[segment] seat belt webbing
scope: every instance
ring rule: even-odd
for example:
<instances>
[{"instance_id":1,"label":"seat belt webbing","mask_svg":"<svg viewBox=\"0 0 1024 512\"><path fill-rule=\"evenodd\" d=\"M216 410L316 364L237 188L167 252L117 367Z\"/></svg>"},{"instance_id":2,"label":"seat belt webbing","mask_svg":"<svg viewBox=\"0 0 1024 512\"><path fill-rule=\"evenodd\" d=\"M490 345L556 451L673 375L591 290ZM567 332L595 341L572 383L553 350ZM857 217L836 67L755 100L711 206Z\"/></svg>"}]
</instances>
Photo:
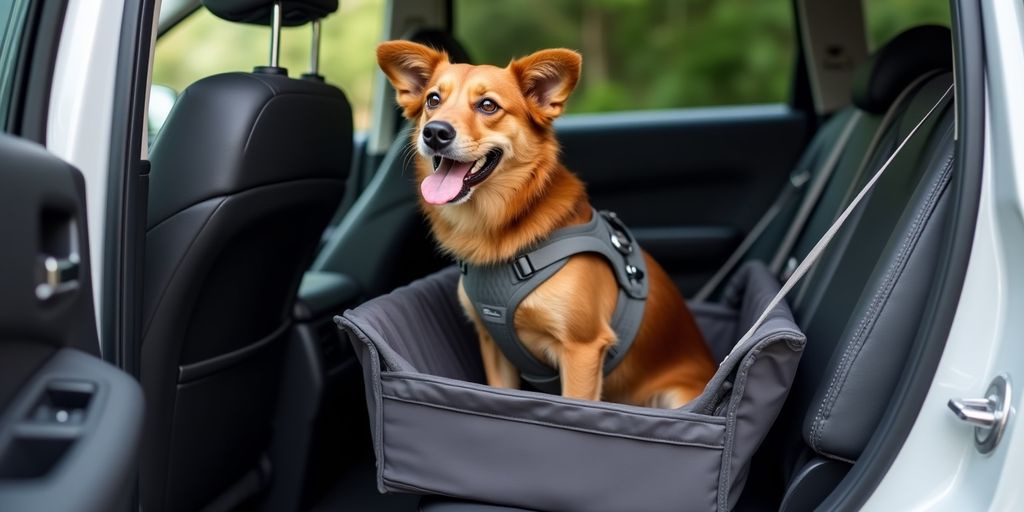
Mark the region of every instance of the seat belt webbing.
<instances>
[{"instance_id":1,"label":"seat belt webbing","mask_svg":"<svg viewBox=\"0 0 1024 512\"><path fill-rule=\"evenodd\" d=\"M794 218L769 266L770 270L774 275L778 275L787 255L795 242L834 172L856 124L864 113L859 109L854 111L849 121L840 135L817 176L814 177L806 194Z\"/></svg>"},{"instance_id":2,"label":"seat belt webbing","mask_svg":"<svg viewBox=\"0 0 1024 512\"><path fill-rule=\"evenodd\" d=\"M877 149L884 135L890 126L903 104L921 84L941 73L937 70L923 74L909 84L895 99L885 113L866 149L851 182L851 187L844 196L839 204L840 206L848 204L858 183L869 166L873 155ZM806 210L802 206L795 219L771 261L769 268L780 280L788 279L798 262L791 254L817 204L817 200L824 191L824 186L812 202L808 202ZM796 302L799 302L801 297L799 295Z\"/></svg>"},{"instance_id":3,"label":"seat belt webbing","mask_svg":"<svg viewBox=\"0 0 1024 512\"><path fill-rule=\"evenodd\" d=\"M937 109L945 103L954 89L954 85L950 85L939 99L899 144L866 184L861 189L855 197L803 259L775 296L769 302L760 315L743 336L733 347L726 359L747 341L763 323L771 312L805 275L810 267L816 262L850 215L868 194L906 144L910 141L917 131Z\"/></svg>"},{"instance_id":4,"label":"seat belt webbing","mask_svg":"<svg viewBox=\"0 0 1024 512\"><path fill-rule=\"evenodd\" d=\"M692 298L696 301L705 301L713 294L776 218L790 202L794 195L806 185L809 179L813 182L808 194L820 195L820 191L815 193L816 188L823 189L834 169L862 113L858 110L853 113L844 125L830 152L814 177L805 172L794 174L785 188L720 268L701 288ZM801 204L801 210L807 201Z\"/></svg>"}]
</instances>

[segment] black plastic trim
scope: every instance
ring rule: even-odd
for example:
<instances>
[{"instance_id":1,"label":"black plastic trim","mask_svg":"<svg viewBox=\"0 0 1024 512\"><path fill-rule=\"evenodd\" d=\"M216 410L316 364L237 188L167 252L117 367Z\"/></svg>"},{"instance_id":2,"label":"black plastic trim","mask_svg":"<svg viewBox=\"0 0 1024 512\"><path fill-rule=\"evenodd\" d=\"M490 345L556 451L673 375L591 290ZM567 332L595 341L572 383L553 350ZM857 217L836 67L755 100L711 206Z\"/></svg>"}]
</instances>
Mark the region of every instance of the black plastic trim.
<instances>
[{"instance_id":1,"label":"black plastic trim","mask_svg":"<svg viewBox=\"0 0 1024 512\"><path fill-rule=\"evenodd\" d=\"M105 360L117 365L133 375L138 375L138 347L133 346L140 338L142 268L148 185L147 180L149 165L142 158L142 147L147 136L146 102L155 0L125 2L119 46L111 132L106 219L107 232L104 240L94 242L104 244L104 279L100 286L102 305L100 324L101 352Z\"/></svg>"},{"instance_id":2,"label":"black plastic trim","mask_svg":"<svg viewBox=\"0 0 1024 512\"><path fill-rule=\"evenodd\" d=\"M951 0L952 23L954 34L954 68L956 72L956 102L958 126L956 173L950 185L954 200L951 233L939 265L938 280L922 324L923 328L916 341L901 379L890 398L890 406L860 458L849 474L818 509L825 510L853 510L862 507L887 472L909 434L931 384L946 343L959 301L971 253L981 193L984 143L985 84L984 43L979 0Z\"/></svg>"},{"instance_id":3,"label":"black plastic trim","mask_svg":"<svg viewBox=\"0 0 1024 512\"><path fill-rule=\"evenodd\" d=\"M794 65L790 87L790 95L788 103L792 109L805 113L805 117L808 121L805 144L810 142L823 120L817 113L814 103L806 57L804 52L803 35L800 29L800 10L798 6L799 0L792 0L791 5L793 27L796 35L795 40L796 50L794 54Z\"/></svg>"},{"instance_id":4,"label":"black plastic trim","mask_svg":"<svg viewBox=\"0 0 1024 512\"><path fill-rule=\"evenodd\" d=\"M3 463L9 470L26 463L36 464L27 470L33 476L32 480L6 480L0 487L0 506L5 510L61 510L92 511L135 510L126 506L135 476L142 429L144 404L142 390L137 382L114 367L78 350L63 348L47 361L23 387L18 397L0 418L0 456L11 456L10 449L21 440L37 441L60 440L64 449L56 453L31 449L22 452L21 460L8 460ZM43 395L62 381L77 384L88 395L79 424L43 424L31 414ZM51 459L39 467L39 456Z\"/></svg>"}]
</instances>

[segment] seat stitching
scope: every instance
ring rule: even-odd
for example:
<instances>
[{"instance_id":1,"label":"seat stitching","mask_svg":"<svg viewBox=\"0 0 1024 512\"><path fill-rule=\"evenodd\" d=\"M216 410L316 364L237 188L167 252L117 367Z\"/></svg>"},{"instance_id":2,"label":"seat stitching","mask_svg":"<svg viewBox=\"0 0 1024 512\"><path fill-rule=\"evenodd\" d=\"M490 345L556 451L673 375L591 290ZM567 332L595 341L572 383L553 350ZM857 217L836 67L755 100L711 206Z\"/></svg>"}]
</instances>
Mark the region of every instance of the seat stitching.
<instances>
[{"instance_id":1,"label":"seat stitching","mask_svg":"<svg viewBox=\"0 0 1024 512\"><path fill-rule=\"evenodd\" d=\"M846 348L836 370L833 374L824 399L820 404L812 425L811 440L812 447L817 451L824 431L824 425L844 386L850 371L867 338L871 334L880 314L891 295L892 290L904 271L912 249L917 243L934 210L937 201L948 182L953 158L951 153L946 160L943 172L932 186L926 201L915 216L910 232L902 242L895 261L888 267L882 284L876 291L868 310L862 318L852 337L852 342ZM944 137L950 132L948 128Z\"/></svg>"},{"instance_id":2,"label":"seat stitching","mask_svg":"<svg viewBox=\"0 0 1024 512\"><path fill-rule=\"evenodd\" d=\"M867 338L871 334L880 314L891 295L892 290L904 271L912 248L915 247L926 224L934 210L934 205L937 201L936 197L945 186L953 158L949 157L944 172L933 185L926 202L915 216L911 231L902 243L896 259L887 270L882 284L877 291L852 338L853 342L848 345L833 376L825 398L820 405L812 431L813 447L817 449L824 430L824 424L845 385L849 373Z\"/></svg>"},{"instance_id":3,"label":"seat stitching","mask_svg":"<svg viewBox=\"0 0 1024 512\"><path fill-rule=\"evenodd\" d=\"M722 446L692 441L686 441L674 439L668 439L652 436L620 433L556 423L543 420L532 419L468 409L459 407L428 402L416 399L401 397L382 391L382 397L387 399L405 403L472 415L496 419L588 433L597 435L630 439L640 441L710 449L717 450L723 450Z\"/></svg>"},{"instance_id":4,"label":"seat stitching","mask_svg":"<svg viewBox=\"0 0 1024 512\"><path fill-rule=\"evenodd\" d=\"M883 282L877 291L852 337L853 342L846 346L838 367L834 372L825 396L812 424L811 440L813 448L817 449L823 432L825 419L829 414L845 382L848 372L869 333L864 330L872 328L884 304L888 298L894 283L900 277L892 274L897 271L901 275L904 268L904 262L909 250L908 245L914 245L923 231L922 224L926 224L924 217L930 217L930 213L936 200L935 196L938 190L944 187L952 162L952 156L948 156L943 172L933 184L925 203L916 215L911 227L911 231L903 241L894 261L887 270ZM949 128L943 136L948 136Z\"/></svg>"}]
</instances>

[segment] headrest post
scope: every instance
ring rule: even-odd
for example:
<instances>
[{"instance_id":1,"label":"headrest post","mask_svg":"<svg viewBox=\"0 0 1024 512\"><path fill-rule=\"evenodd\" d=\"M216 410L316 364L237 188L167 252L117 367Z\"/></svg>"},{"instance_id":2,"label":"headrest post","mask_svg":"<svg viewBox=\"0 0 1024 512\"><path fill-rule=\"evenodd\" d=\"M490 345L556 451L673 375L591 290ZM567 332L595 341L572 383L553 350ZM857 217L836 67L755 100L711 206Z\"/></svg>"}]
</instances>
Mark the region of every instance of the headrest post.
<instances>
[{"instance_id":1,"label":"headrest post","mask_svg":"<svg viewBox=\"0 0 1024 512\"><path fill-rule=\"evenodd\" d=\"M321 21L318 19L311 22L312 30L311 53L310 68L309 75L319 75L320 46L321 36Z\"/></svg>"},{"instance_id":2,"label":"headrest post","mask_svg":"<svg viewBox=\"0 0 1024 512\"><path fill-rule=\"evenodd\" d=\"M280 44L282 21L282 5L280 1L275 1L272 7L271 32L270 63L270 67L275 68L279 67Z\"/></svg>"}]
</instances>

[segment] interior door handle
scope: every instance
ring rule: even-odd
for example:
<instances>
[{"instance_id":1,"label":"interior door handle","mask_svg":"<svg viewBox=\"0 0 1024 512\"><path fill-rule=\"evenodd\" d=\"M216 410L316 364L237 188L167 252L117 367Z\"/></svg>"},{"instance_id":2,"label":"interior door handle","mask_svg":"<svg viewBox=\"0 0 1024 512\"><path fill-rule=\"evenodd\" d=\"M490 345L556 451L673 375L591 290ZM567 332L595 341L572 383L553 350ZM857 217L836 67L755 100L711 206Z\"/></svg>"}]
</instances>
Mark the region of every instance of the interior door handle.
<instances>
[{"instance_id":1,"label":"interior door handle","mask_svg":"<svg viewBox=\"0 0 1024 512\"><path fill-rule=\"evenodd\" d=\"M80 268L80 258L77 253L71 253L65 259L47 255L41 256L42 272L42 281L36 287L35 292L38 300L47 300L55 296L69 292L78 288L78 280Z\"/></svg>"}]
</instances>

